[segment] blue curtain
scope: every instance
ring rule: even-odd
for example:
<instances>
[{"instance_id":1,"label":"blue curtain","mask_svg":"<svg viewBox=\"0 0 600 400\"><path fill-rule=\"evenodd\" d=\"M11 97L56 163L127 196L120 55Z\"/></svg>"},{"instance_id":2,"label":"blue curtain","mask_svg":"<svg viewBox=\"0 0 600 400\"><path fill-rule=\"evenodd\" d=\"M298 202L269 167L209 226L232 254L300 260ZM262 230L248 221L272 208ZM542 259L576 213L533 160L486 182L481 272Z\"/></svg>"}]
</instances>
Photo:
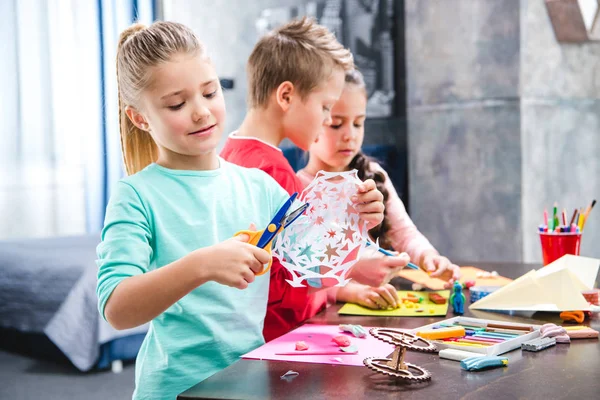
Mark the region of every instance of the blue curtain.
<instances>
[{"instance_id":1,"label":"blue curtain","mask_svg":"<svg viewBox=\"0 0 600 400\"><path fill-rule=\"evenodd\" d=\"M92 1L70 0L0 0L0 38L3 44L0 69L0 239L72 235L99 231L102 227L106 203L115 182L123 176L119 139L116 80L114 63L118 33L135 20L149 24L156 18L152 0L102 0Z\"/></svg>"},{"instance_id":2,"label":"blue curtain","mask_svg":"<svg viewBox=\"0 0 600 400\"><path fill-rule=\"evenodd\" d=\"M124 176L123 164L121 153L118 116L118 105L115 60L118 38L121 31L135 21L141 22L148 25L156 18L154 2L150 0L97 0L97 13L99 68L98 72L101 103L98 111L100 116L99 127L99 134L90 140L91 154L86 172L86 198L87 232L96 232L102 229L104 219L105 209L115 183Z\"/></svg>"}]
</instances>

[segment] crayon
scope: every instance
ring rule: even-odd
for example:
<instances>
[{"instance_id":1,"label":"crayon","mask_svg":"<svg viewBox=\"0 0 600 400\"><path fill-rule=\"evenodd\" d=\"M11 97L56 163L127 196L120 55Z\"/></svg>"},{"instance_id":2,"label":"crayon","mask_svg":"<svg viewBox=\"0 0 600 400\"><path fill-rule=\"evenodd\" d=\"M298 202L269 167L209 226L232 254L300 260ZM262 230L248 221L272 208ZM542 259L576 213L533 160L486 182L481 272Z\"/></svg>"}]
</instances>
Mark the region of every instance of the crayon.
<instances>
[{"instance_id":1,"label":"crayon","mask_svg":"<svg viewBox=\"0 0 600 400\"><path fill-rule=\"evenodd\" d=\"M447 328L443 328L428 330L417 331L416 335L425 339L442 339L460 337L464 337L466 333L464 327L449 327Z\"/></svg>"}]
</instances>

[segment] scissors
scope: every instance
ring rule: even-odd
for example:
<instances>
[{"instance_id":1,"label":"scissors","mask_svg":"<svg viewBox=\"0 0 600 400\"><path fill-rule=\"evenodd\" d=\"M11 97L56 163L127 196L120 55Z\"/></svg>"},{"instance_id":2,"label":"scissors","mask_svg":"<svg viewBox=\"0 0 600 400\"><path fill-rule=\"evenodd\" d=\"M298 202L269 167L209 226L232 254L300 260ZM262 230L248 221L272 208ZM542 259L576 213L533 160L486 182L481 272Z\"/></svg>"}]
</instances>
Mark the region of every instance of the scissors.
<instances>
[{"instance_id":1,"label":"scissors","mask_svg":"<svg viewBox=\"0 0 600 400\"><path fill-rule=\"evenodd\" d=\"M297 191L296 193L292 194L275 215L265 229L259 231L243 230L238 232L233 236L238 236L246 233L249 237L248 243L252 244L264 249L271 255L271 244L276 235L296 220L300 216L301 216L309 205L307 202L288 214L288 212L294 201L298 195ZM272 264L272 257L269 262L263 270L255 275L259 276L267 272Z\"/></svg>"}]
</instances>

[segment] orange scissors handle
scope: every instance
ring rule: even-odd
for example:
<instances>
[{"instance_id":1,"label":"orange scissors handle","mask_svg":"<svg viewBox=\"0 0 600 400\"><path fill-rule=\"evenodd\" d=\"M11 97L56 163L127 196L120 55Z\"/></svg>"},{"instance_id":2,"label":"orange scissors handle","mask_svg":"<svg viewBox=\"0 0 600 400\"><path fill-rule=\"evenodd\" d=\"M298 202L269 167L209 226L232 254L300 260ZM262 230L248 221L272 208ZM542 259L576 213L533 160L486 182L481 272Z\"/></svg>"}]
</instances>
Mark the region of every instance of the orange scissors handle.
<instances>
[{"instance_id":1,"label":"orange scissors handle","mask_svg":"<svg viewBox=\"0 0 600 400\"><path fill-rule=\"evenodd\" d=\"M245 234L249 236L249 238L248 243L256 246L259 240L263 233L263 231L242 230L237 232L234 235L234 237L239 236Z\"/></svg>"},{"instance_id":2,"label":"orange scissors handle","mask_svg":"<svg viewBox=\"0 0 600 400\"><path fill-rule=\"evenodd\" d=\"M242 230L235 233L233 237L245 234L249 236L248 243L257 246L261 238L264 234L266 230L256 231L246 230ZM272 255L268 263L269 264L265 264L263 270L255 275L259 276L265 274L270 268L272 264ZM271 249L272 239L262 248L265 250L271 255ZM274 233L277 228L274 224L269 224L267 229L270 233Z\"/></svg>"}]
</instances>

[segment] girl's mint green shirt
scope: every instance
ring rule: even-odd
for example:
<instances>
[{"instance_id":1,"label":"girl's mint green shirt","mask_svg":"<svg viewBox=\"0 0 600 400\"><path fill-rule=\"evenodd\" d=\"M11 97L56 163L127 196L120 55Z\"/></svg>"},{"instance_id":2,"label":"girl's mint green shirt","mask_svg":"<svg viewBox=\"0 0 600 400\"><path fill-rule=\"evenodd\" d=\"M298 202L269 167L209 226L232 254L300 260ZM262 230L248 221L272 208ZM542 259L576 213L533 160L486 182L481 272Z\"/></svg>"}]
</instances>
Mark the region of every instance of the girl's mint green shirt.
<instances>
[{"instance_id":1,"label":"girl's mint green shirt","mask_svg":"<svg viewBox=\"0 0 600 400\"><path fill-rule=\"evenodd\" d=\"M120 181L108 204L102 238L97 250L99 269L97 291L100 312L104 316L105 305L113 290L123 279L159 268L179 259L197 249L217 244L232 237L239 230L247 229L252 221L260 229L265 227L289 196L272 178L260 170L243 168L219 159L221 165L217 170L201 171L170 170L153 163L141 171ZM240 356L264 343L262 332L268 297L270 273L259 276L243 291L211 281L195 289L153 320L137 357L134 399L174 399L178 394L238 360Z\"/></svg>"}]
</instances>

